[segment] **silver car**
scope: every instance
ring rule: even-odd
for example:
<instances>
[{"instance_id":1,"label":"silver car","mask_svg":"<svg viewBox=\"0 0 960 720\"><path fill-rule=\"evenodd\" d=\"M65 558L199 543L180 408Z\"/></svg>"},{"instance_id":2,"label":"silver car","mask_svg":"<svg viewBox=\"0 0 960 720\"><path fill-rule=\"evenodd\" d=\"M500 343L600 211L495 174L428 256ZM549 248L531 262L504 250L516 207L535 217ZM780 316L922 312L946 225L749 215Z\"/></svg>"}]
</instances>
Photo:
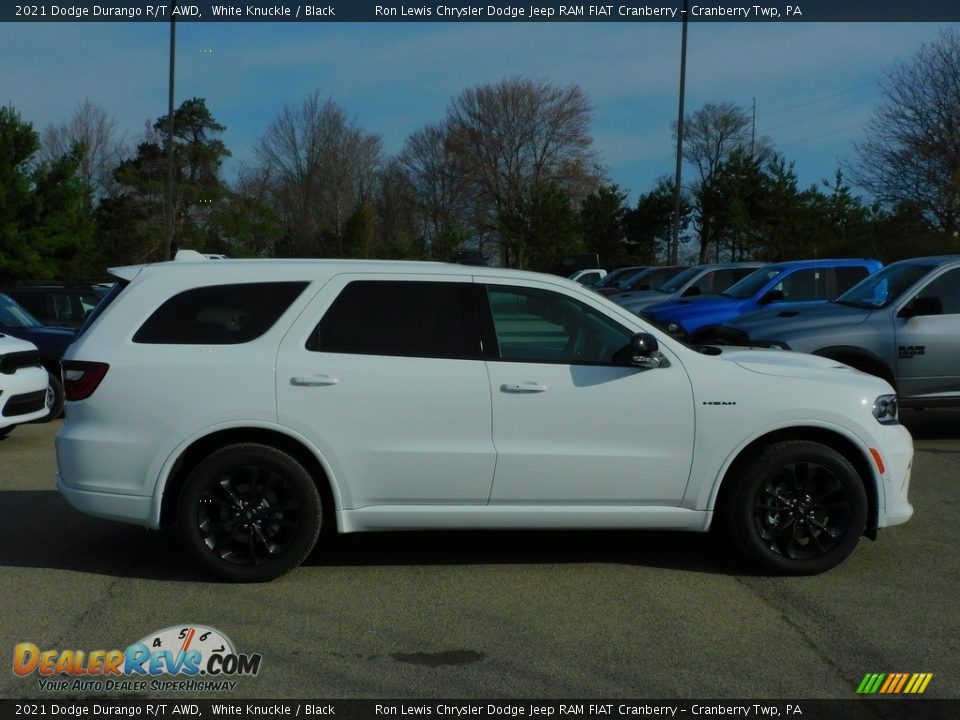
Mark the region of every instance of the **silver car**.
<instances>
[{"instance_id":1,"label":"silver car","mask_svg":"<svg viewBox=\"0 0 960 720\"><path fill-rule=\"evenodd\" d=\"M687 297L720 293L766 263L760 262L737 262L706 264L690 267L667 281L658 287L648 290L628 291L610 296L611 299L632 312L638 313L651 304Z\"/></svg>"},{"instance_id":2,"label":"silver car","mask_svg":"<svg viewBox=\"0 0 960 720\"><path fill-rule=\"evenodd\" d=\"M891 264L860 282L833 302L824 306L780 311L771 309L746 315L716 330L716 339L730 344L757 345L816 354L834 359L887 380L897 389L901 405L911 407L960 406L960 255L909 259Z\"/></svg>"}]
</instances>

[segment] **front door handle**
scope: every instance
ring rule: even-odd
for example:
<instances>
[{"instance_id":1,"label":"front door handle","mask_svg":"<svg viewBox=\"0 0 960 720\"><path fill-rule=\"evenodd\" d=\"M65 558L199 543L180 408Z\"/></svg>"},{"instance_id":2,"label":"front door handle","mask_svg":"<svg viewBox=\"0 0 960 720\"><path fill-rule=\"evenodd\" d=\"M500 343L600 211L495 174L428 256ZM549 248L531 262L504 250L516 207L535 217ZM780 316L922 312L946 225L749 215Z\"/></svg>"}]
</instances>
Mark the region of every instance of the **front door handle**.
<instances>
[{"instance_id":1,"label":"front door handle","mask_svg":"<svg viewBox=\"0 0 960 720\"><path fill-rule=\"evenodd\" d=\"M541 393L547 391L547 386L534 381L528 381L521 383L506 383L501 385L501 391L511 393Z\"/></svg>"},{"instance_id":2,"label":"front door handle","mask_svg":"<svg viewBox=\"0 0 960 720\"><path fill-rule=\"evenodd\" d=\"M290 384L296 386L323 386L334 385L338 383L338 379L334 377L323 374L317 374L306 376L295 376L290 379Z\"/></svg>"}]
</instances>

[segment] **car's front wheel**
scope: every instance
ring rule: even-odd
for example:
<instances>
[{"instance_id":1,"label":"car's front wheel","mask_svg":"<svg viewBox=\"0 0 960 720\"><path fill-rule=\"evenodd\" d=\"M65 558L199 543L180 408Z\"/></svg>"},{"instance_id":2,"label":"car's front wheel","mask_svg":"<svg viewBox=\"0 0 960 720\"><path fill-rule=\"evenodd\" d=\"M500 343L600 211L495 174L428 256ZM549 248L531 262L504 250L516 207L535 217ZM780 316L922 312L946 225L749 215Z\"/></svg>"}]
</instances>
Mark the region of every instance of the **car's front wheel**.
<instances>
[{"instance_id":1,"label":"car's front wheel","mask_svg":"<svg viewBox=\"0 0 960 720\"><path fill-rule=\"evenodd\" d=\"M311 551L320 532L322 515L320 495L311 475L297 460L281 450L263 444L245 443L221 448L200 462L190 473L181 492L178 508L178 530L187 548L202 565L221 579L239 582L262 582L278 577L299 565Z\"/></svg>"},{"instance_id":2,"label":"car's front wheel","mask_svg":"<svg viewBox=\"0 0 960 720\"><path fill-rule=\"evenodd\" d=\"M731 480L735 483L723 509L728 529L738 546L751 558L767 570L789 575L810 575L823 572L839 564L853 551L864 531L867 514L867 499L863 483L851 463L837 451L820 443L805 441L787 441L773 444L761 451L746 467L742 474Z\"/></svg>"},{"instance_id":3,"label":"car's front wheel","mask_svg":"<svg viewBox=\"0 0 960 720\"><path fill-rule=\"evenodd\" d=\"M63 385L59 377L52 372L48 372L48 384L45 401L45 404L48 410L48 415L41 421L46 422L58 418L62 414L65 402L65 393Z\"/></svg>"}]
</instances>

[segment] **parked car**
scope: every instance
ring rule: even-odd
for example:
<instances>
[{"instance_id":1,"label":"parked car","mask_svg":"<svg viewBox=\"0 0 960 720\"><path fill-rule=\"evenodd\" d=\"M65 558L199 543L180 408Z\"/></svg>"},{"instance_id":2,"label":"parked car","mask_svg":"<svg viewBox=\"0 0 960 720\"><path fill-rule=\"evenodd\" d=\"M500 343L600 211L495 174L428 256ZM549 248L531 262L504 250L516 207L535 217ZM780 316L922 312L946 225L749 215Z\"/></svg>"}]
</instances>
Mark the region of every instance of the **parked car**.
<instances>
[{"instance_id":1,"label":"parked car","mask_svg":"<svg viewBox=\"0 0 960 720\"><path fill-rule=\"evenodd\" d=\"M729 322L745 314L770 306L793 309L812 304L822 304L838 296L861 280L882 267L880 261L868 259L826 259L794 261L772 264L758 269L718 295L684 298L651 305L641 312L644 317L677 336L685 336L701 329Z\"/></svg>"},{"instance_id":2,"label":"parked car","mask_svg":"<svg viewBox=\"0 0 960 720\"><path fill-rule=\"evenodd\" d=\"M536 273L429 263L302 260L224 260L215 262L172 262L114 270L119 281L63 358L69 420L57 435L58 489L71 504L87 513L154 528L174 526L191 555L219 578L241 581L268 581L300 564L322 531L345 533L384 530L539 528L646 528L707 531L714 522L724 525L742 550L767 570L789 574L819 573L843 561L864 534L907 521L913 511L907 496L912 450L910 434L897 422L895 398L888 383L829 360L804 354L738 348L694 350L575 282Z\"/></svg>"},{"instance_id":3,"label":"parked car","mask_svg":"<svg viewBox=\"0 0 960 720\"><path fill-rule=\"evenodd\" d=\"M674 299L704 295L718 294L731 286L765 264L761 262L740 262L736 263L720 263L699 265L688 268L659 286L648 290L627 291L609 296L610 299L633 312L638 312L650 305Z\"/></svg>"},{"instance_id":4,"label":"parked car","mask_svg":"<svg viewBox=\"0 0 960 720\"><path fill-rule=\"evenodd\" d=\"M37 347L41 364L47 370L51 399L49 417L54 418L59 416L63 408L64 394L60 370L60 360L69 344L73 341L76 334L75 329L46 327L5 293L0 293L0 332L32 343Z\"/></svg>"},{"instance_id":5,"label":"parked car","mask_svg":"<svg viewBox=\"0 0 960 720\"><path fill-rule=\"evenodd\" d=\"M30 343L7 335L0 334L0 437L6 436L16 425L44 418L49 412L51 399L48 395L48 385L47 374L40 364L39 355L36 347Z\"/></svg>"},{"instance_id":6,"label":"parked car","mask_svg":"<svg viewBox=\"0 0 960 720\"><path fill-rule=\"evenodd\" d=\"M642 268L633 274L617 282L615 286L594 286L594 290L605 296L610 296L627 291L638 291L647 290L658 286L671 279L687 268L687 266L654 266Z\"/></svg>"},{"instance_id":7,"label":"parked car","mask_svg":"<svg viewBox=\"0 0 960 720\"><path fill-rule=\"evenodd\" d=\"M38 321L47 326L77 328L81 326L88 315L107 292L107 288L102 284L75 285L58 283L35 284L0 285L0 291L6 294L31 313Z\"/></svg>"},{"instance_id":8,"label":"parked car","mask_svg":"<svg viewBox=\"0 0 960 720\"><path fill-rule=\"evenodd\" d=\"M615 292L622 292L621 284L639 272L648 268L650 266L628 266L614 269L608 272L606 276L590 287L604 295L603 288L613 288ZM605 293L609 295L614 293Z\"/></svg>"},{"instance_id":9,"label":"parked car","mask_svg":"<svg viewBox=\"0 0 960 720\"><path fill-rule=\"evenodd\" d=\"M828 305L788 311L769 310L744 316L719 333L725 342L753 344L812 353L836 360L885 379L897 388L900 405L915 407L960 405L960 255L917 258L894 263L864 280Z\"/></svg>"},{"instance_id":10,"label":"parked car","mask_svg":"<svg viewBox=\"0 0 960 720\"><path fill-rule=\"evenodd\" d=\"M587 269L579 270L570 275L569 279L582 285L591 286L599 281L608 274L605 269L597 268Z\"/></svg>"}]
</instances>

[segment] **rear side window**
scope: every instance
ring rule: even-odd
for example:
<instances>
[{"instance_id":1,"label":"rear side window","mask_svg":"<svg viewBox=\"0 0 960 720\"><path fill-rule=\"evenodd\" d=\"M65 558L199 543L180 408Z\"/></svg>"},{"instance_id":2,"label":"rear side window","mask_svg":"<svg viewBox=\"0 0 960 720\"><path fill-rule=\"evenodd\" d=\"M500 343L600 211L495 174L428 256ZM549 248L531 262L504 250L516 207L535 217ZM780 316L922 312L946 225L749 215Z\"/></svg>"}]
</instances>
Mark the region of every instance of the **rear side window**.
<instances>
[{"instance_id":1,"label":"rear side window","mask_svg":"<svg viewBox=\"0 0 960 720\"><path fill-rule=\"evenodd\" d=\"M163 303L138 330L132 340L137 343L154 344L238 344L251 341L267 332L281 315L302 292L308 283L304 282L273 282L236 284L209 286L188 290L173 296Z\"/></svg>"},{"instance_id":2,"label":"rear side window","mask_svg":"<svg viewBox=\"0 0 960 720\"><path fill-rule=\"evenodd\" d=\"M473 306L471 285L462 283L407 281L355 281L348 283L325 314L307 343L307 349L322 352L416 357L476 359L480 358L479 335L471 339L467 308Z\"/></svg>"},{"instance_id":3,"label":"rear side window","mask_svg":"<svg viewBox=\"0 0 960 720\"><path fill-rule=\"evenodd\" d=\"M834 298L844 293L865 278L870 274L868 268L861 266L854 266L850 267L839 267L835 269L836 277L836 287L830 298Z\"/></svg>"}]
</instances>

